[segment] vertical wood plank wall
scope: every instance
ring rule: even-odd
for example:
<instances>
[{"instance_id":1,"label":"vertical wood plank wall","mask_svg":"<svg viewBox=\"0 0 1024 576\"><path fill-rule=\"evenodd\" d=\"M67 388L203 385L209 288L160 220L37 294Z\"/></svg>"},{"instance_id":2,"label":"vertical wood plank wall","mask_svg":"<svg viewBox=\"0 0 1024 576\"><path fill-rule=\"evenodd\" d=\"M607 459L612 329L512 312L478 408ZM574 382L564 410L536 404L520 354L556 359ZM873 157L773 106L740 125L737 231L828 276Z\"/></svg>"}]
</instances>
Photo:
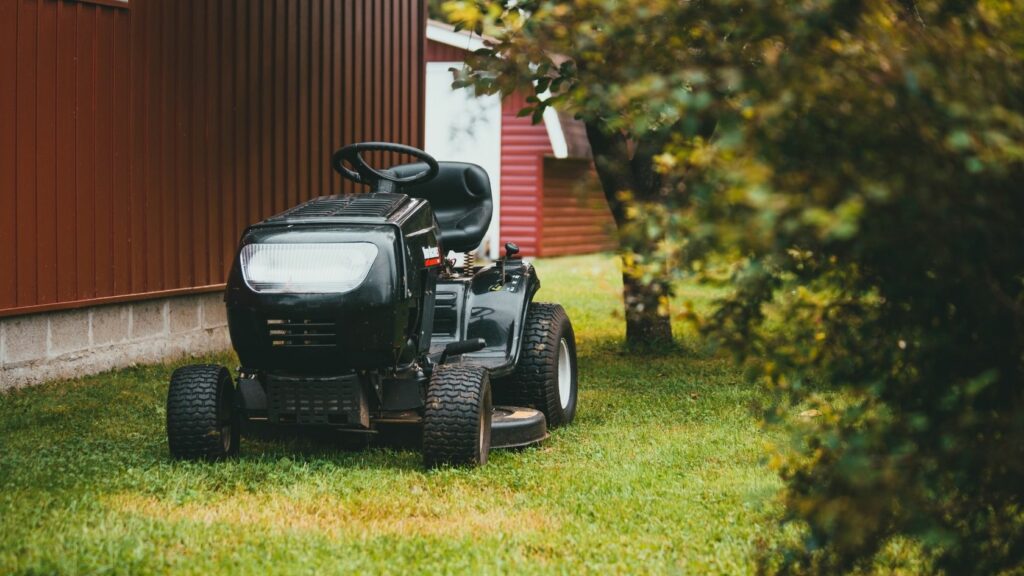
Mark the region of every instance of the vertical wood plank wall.
<instances>
[{"instance_id":1,"label":"vertical wood plank wall","mask_svg":"<svg viewBox=\"0 0 1024 576\"><path fill-rule=\"evenodd\" d=\"M93 0L0 0L0 316L216 288L224 282L239 235L247 224L308 198L342 190L342 181L329 167L330 152L347 142L384 139L421 147L423 124L425 3L420 0L130 0L125 6ZM378 157L376 163L396 162L398 158Z\"/></svg>"}]
</instances>

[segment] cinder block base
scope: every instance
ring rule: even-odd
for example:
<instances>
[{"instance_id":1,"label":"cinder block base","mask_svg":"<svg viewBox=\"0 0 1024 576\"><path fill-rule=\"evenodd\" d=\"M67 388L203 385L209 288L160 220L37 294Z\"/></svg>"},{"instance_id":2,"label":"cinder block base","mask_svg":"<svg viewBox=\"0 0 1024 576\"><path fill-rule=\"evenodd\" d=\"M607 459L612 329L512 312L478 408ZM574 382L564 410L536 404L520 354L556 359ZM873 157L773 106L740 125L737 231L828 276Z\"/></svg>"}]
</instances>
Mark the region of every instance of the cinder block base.
<instances>
[{"instance_id":1,"label":"cinder block base","mask_svg":"<svg viewBox=\"0 0 1024 576\"><path fill-rule=\"evenodd\" d=\"M230 346L222 293L202 294L0 319L0 391L59 379L91 374L135 364L158 362L187 355L226 351Z\"/></svg>"}]
</instances>

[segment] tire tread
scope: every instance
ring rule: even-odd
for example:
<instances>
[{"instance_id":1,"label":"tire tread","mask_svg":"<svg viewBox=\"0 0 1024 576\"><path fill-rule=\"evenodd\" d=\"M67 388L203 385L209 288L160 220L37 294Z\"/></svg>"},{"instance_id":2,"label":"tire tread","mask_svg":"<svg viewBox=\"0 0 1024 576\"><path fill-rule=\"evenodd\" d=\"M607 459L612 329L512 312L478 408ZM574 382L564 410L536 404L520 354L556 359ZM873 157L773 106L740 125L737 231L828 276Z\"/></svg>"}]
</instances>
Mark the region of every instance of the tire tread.
<instances>
[{"instance_id":1,"label":"tire tread","mask_svg":"<svg viewBox=\"0 0 1024 576\"><path fill-rule=\"evenodd\" d=\"M487 454L478 454L480 402L486 402L489 389L489 378L486 369L474 366L443 365L435 368L428 387L423 425L423 456L426 467L435 467L447 464L456 465L473 465L485 463Z\"/></svg>"},{"instance_id":2,"label":"tire tread","mask_svg":"<svg viewBox=\"0 0 1024 576\"><path fill-rule=\"evenodd\" d=\"M167 429L169 449L172 457L190 460L216 460L231 455L224 451L220 430L218 426L218 392L225 377L230 385L230 375L223 366L207 364L186 366L177 369L172 373L167 400ZM233 422L232 431L236 435L231 444L233 453L237 448L237 426Z\"/></svg>"},{"instance_id":3,"label":"tire tread","mask_svg":"<svg viewBox=\"0 0 1024 576\"><path fill-rule=\"evenodd\" d=\"M544 413L549 429L569 424L560 403L557 379L557 369L560 335L557 330L564 322L568 324L571 338L571 324L563 307L559 304L535 302L530 305L523 332L518 363L514 372L496 384L495 391L500 394L501 402L539 410Z\"/></svg>"}]
</instances>

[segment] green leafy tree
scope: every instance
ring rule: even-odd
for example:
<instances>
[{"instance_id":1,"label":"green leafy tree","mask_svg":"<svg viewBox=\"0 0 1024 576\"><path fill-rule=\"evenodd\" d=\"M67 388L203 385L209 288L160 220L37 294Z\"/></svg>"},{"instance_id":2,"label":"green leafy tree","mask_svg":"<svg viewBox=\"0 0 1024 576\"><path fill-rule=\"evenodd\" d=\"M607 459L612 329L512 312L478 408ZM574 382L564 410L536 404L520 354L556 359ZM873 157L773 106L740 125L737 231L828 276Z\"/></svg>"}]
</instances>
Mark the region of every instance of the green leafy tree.
<instances>
[{"instance_id":1,"label":"green leafy tree","mask_svg":"<svg viewBox=\"0 0 1024 576\"><path fill-rule=\"evenodd\" d=\"M495 36L495 45L475 55L464 81L485 92L507 92L532 83L541 95L523 113L538 115L549 104L573 110L586 122L598 169L622 235L627 313L641 339L653 308L664 319L663 298L678 275L702 275L724 256L730 260L732 292L709 317L693 317L706 334L748 362L756 378L778 391L778 403L768 412L767 421L790 424L794 410L815 407L820 417L794 425L796 443L774 458L785 480L786 520L799 526L800 542L780 546L781 557L766 557L765 569L831 574L861 568L897 537L910 536L924 548L932 569L956 575L1024 571L1024 119L1024 2L1017 0L944 1L806 0L634 1L447 2L451 19Z\"/></svg>"},{"instance_id":2,"label":"green leafy tree","mask_svg":"<svg viewBox=\"0 0 1024 576\"><path fill-rule=\"evenodd\" d=\"M663 227L641 217L639 205L664 205L672 194L656 167L655 158L671 139L681 134L709 136L715 125L711 110L716 87L728 84L732 78L706 75L713 67L705 65L720 37L706 32L701 13L680 2L647 1L639 11L632 3L585 0L577 2L519 1L446 2L445 9L455 25L493 34L493 45L472 55L456 86L473 84L479 94L535 92L521 113L539 122L546 107L554 105L576 114L585 123L599 178L617 227L622 251L627 344L635 346L663 343L672 340L668 304L671 293L671 262L659 257L659 246L668 241Z\"/></svg>"}]
</instances>

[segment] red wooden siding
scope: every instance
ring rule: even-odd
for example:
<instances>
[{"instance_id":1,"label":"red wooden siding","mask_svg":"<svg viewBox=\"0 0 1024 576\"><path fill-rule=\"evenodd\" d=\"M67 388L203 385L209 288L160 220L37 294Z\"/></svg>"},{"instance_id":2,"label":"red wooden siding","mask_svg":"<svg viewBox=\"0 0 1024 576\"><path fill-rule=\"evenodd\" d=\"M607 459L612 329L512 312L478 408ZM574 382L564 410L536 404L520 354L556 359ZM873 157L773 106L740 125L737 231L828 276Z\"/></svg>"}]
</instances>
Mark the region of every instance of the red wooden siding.
<instances>
[{"instance_id":1,"label":"red wooden siding","mask_svg":"<svg viewBox=\"0 0 1024 576\"><path fill-rule=\"evenodd\" d=\"M538 255L542 230L541 213L541 181L542 157L552 153L549 138L544 124L533 125L529 117L517 118L517 113L525 104L525 97L517 93L506 98L503 102L501 138L501 158L502 172L500 180L501 194L500 228L501 242L513 241L519 245L524 256Z\"/></svg>"},{"instance_id":2,"label":"red wooden siding","mask_svg":"<svg viewBox=\"0 0 1024 576\"><path fill-rule=\"evenodd\" d=\"M132 0L126 7L68 0L0 0L0 316L222 287L239 234L248 223L314 196L339 191L343 184L327 165L331 151L345 143L362 140L390 140L421 146L423 122L425 5L418 0ZM376 162L398 162L389 156Z\"/></svg>"},{"instance_id":3,"label":"red wooden siding","mask_svg":"<svg viewBox=\"0 0 1024 576\"><path fill-rule=\"evenodd\" d=\"M541 227L542 232L538 256L559 256L611 250L616 247L614 221L589 159L568 158L562 159L547 157L543 159Z\"/></svg>"},{"instance_id":4,"label":"red wooden siding","mask_svg":"<svg viewBox=\"0 0 1024 576\"><path fill-rule=\"evenodd\" d=\"M466 54L466 50L458 48L432 40L426 40L426 62L462 62Z\"/></svg>"},{"instance_id":5,"label":"red wooden siding","mask_svg":"<svg viewBox=\"0 0 1024 576\"><path fill-rule=\"evenodd\" d=\"M502 160L500 233L502 242L513 241L519 245L524 256L556 256L588 253L615 249L614 223L593 169L591 160L587 158L554 159L546 127L543 123L534 125L529 117L517 117L518 112L525 106L525 97L517 92L504 100L502 115Z\"/></svg>"}]
</instances>

